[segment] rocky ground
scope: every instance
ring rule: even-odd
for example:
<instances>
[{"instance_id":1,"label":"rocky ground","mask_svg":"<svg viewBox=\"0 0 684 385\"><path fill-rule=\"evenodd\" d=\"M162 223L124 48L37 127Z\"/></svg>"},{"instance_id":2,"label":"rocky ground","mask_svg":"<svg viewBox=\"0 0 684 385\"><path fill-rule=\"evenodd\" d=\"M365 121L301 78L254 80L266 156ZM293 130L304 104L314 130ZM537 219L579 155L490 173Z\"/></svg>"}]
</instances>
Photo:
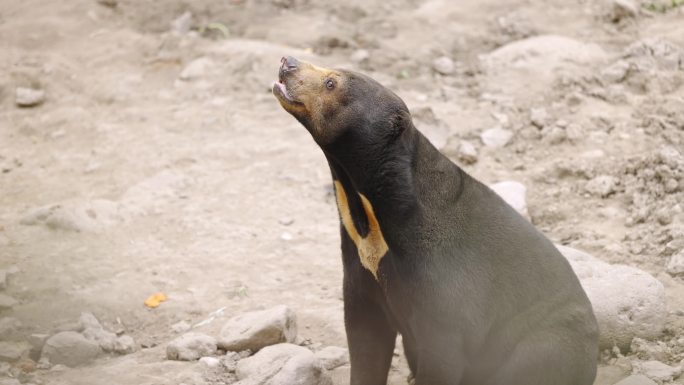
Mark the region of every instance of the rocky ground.
<instances>
[{"instance_id":1,"label":"rocky ground","mask_svg":"<svg viewBox=\"0 0 684 385\"><path fill-rule=\"evenodd\" d=\"M684 383L684 266L684 9L680 1L426 0L319 2L308 0L164 0L77 0L71 1L3 0L0 9L0 384L70 384L290 384L294 374L302 384L348 384L342 312L338 222L325 160L304 129L280 108L268 90L284 53L324 65L355 69L369 74L397 92L410 107L416 124L441 150L477 178L493 186L563 249L581 278L601 319L603 352L597 385ZM408 371L398 348L388 383L405 384ZM273 338L254 346L231 345L226 339L258 339L264 329ZM155 303L144 301L161 292L166 301ZM240 335L245 317L255 329Z\"/></svg>"}]
</instances>

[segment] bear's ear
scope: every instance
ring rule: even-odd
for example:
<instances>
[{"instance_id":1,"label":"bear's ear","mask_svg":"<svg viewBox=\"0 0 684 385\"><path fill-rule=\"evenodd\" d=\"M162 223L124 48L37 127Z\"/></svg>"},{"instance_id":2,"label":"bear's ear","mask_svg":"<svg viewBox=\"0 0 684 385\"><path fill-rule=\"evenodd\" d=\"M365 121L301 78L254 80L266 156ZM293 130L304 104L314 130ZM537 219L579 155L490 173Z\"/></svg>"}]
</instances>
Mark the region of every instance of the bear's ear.
<instances>
[{"instance_id":1,"label":"bear's ear","mask_svg":"<svg viewBox=\"0 0 684 385\"><path fill-rule=\"evenodd\" d=\"M402 110L398 110L390 117L390 135L394 138L398 137L406 130L412 126L412 119L410 113L407 111Z\"/></svg>"}]
</instances>

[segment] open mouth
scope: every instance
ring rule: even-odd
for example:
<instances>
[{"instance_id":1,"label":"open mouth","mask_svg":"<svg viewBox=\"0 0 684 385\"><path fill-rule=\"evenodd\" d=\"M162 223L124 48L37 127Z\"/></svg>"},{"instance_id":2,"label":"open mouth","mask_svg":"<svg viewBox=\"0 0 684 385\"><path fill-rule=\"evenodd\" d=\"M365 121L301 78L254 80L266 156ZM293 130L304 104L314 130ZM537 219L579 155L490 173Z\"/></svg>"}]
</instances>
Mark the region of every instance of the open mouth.
<instances>
[{"instance_id":1,"label":"open mouth","mask_svg":"<svg viewBox=\"0 0 684 385\"><path fill-rule=\"evenodd\" d=\"M279 80L273 83L273 92L278 98L287 102L291 104L302 104L302 103L292 98L289 93L285 84L282 80Z\"/></svg>"}]
</instances>

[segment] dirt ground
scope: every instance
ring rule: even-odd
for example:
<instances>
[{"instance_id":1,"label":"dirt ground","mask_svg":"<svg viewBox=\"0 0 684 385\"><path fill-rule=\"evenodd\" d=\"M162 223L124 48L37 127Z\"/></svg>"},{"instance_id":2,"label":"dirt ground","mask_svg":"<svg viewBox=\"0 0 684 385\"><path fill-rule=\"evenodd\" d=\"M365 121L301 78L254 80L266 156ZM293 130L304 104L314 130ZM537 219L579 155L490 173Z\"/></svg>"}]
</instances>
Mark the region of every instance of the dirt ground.
<instances>
[{"instance_id":1,"label":"dirt ground","mask_svg":"<svg viewBox=\"0 0 684 385\"><path fill-rule=\"evenodd\" d=\"M211 320L197 330L215 334L226 319L241 312L285 303L298 313L300 338L315 347L346 344L343 323L338 221L326 161L306 131L277 104L270 91L282 55L287 54L316 63L364 71L399 93L413 112L417 125L443 145L443 151L476 177L488 183L514 179L525 184L531 221L554 241L582 249L608 262L629 264L650 272L666 286L670 314L664 341L684 334L684 281L665 272L669 258L684 249L684 181L681 157L684 141L684 10L667 2L641 2L636 16L617 16L611 1L553 0L422 0L321 2L310 0L118 0L115 6L93 0L1 0L0 13L0 268L12 271L6 292L19 302L0 315L19 318L26 333L45 333L76 320L82 311L91 311L109 328L123 330L146 348L125 356L106 356L82 368L27 369L20 380L40 384L214 384L195 363L166 361L164 344L176 335L170 326L182 320L193 324ZM540 35L560 35L582 44L579 48L563 40L535 48L524 58L496 49L517 40ZM480 142L480 133L496 126L512 131L513 137L504 148L489 148ZM39 105L22 109L15 104L15 87L28 87L45 91L45 100ZM389 384L405 384L407 369L402 355L396 355ZM463 140L474 144L478 152L476 163L461 163L457 151ZM169 299L156 309L147 309L142 302L154 292L164 292ZM445 55L454 66L438 73L433 61ZM344 367L335 373L335 384L348 384ZM597 383L611 385L615 379L603 373ZM172 23L189 10L193 18Z\"/></svg>"}]
</instances>

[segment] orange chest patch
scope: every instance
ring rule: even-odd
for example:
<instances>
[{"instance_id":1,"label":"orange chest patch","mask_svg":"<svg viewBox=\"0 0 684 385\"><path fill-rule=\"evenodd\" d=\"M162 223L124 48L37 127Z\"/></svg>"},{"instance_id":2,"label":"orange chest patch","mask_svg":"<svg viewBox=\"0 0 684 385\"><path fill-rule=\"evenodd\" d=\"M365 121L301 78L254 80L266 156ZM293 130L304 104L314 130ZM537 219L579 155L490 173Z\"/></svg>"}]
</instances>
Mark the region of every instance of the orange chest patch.
<instances>
[{"instance_id":1,"label":"orange chest patch","mask_svg":"<svg viewBox=\"0 0 684 385\"><path fill-rule=\"evenodd\" d=\"M376 280L380 261L388 251L388 248L371 204L363 194L359 194L368 223L369 231L365 237L361 236L353 222L347 196L344 189L339 181L335 181L337 204L342 223L347 233L357 248L361 263L364 267L372 273Z\"/></svg>"}]
</instances>

